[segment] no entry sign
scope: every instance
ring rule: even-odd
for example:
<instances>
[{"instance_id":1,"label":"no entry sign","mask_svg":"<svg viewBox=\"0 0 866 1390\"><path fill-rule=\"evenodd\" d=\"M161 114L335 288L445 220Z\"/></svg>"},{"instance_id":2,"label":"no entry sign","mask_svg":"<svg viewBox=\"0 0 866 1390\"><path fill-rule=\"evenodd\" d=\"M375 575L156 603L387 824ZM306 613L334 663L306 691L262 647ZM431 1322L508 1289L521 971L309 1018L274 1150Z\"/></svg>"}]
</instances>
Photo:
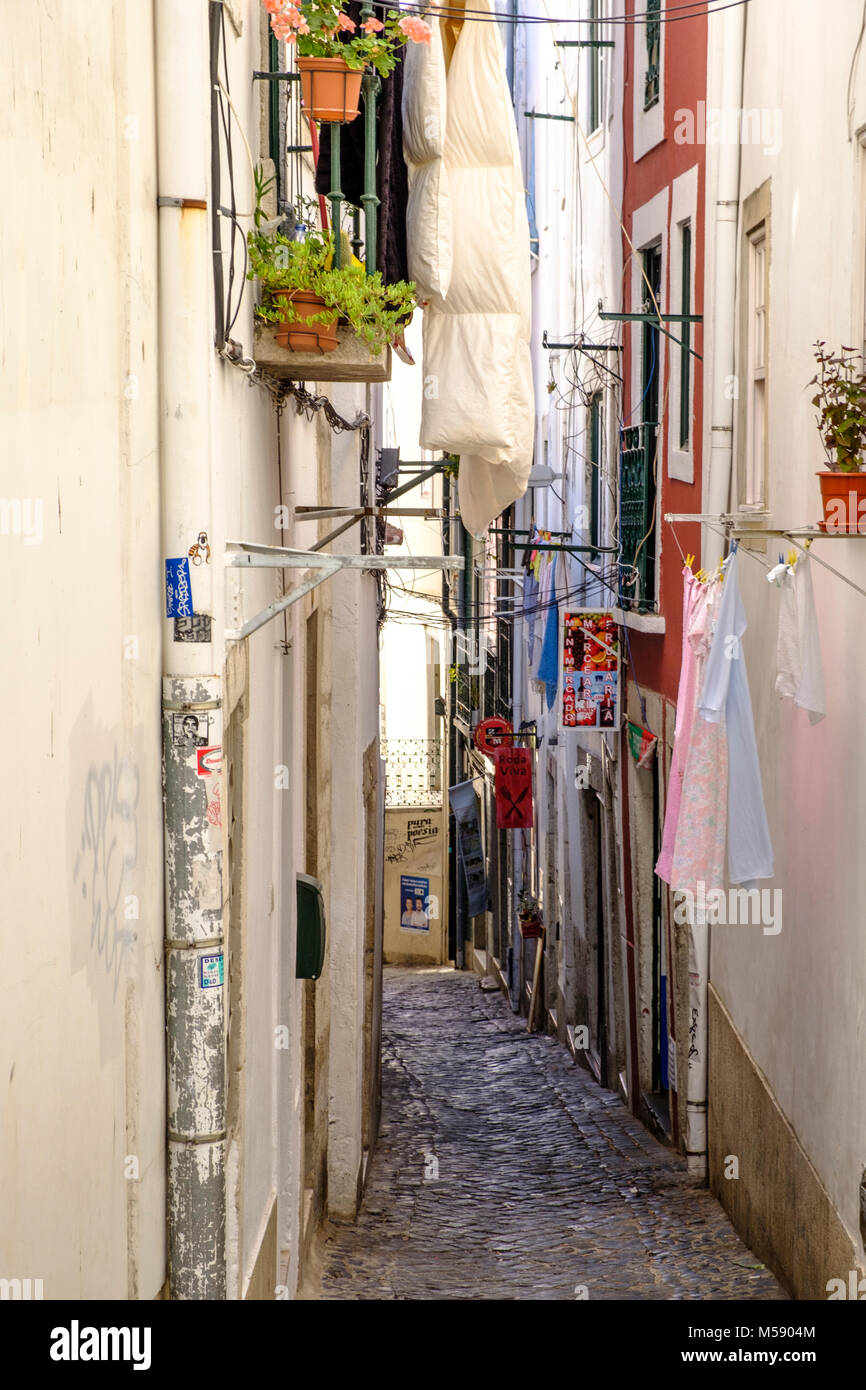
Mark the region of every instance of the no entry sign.
<instances>
[{"instance_id":1,"label":"no entry sign","mask_svg":"<svg viewBox=\"0 0 866 1390\"><path fill-rule=\"evenodd\" d=\"M533 824L532 779L532 763L530 750L522 747L503 747L496 756L495 791L498 829L518 829L531 828Z\"/></svg>"}]
</instances>

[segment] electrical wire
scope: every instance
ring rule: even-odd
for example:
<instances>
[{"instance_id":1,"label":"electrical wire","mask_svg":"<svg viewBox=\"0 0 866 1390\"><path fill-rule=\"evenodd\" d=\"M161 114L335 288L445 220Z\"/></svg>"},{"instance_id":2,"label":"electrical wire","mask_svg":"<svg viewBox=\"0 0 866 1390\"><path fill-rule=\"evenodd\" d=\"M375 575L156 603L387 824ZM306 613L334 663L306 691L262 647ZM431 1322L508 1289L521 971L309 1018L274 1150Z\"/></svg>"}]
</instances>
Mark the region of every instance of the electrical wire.
<instances>
[{"instance_id":1,"label":"electrical wire","mask_svg":"<svg viewBox=\"0 0 866 1390\"><path fill-rule=\"evenodd\" d=\"M431 15L439 19L499 24L505 26L546 24L567 26L597 24L599 20L580 16L556 17L504 12L495 12L444 5L429 5L420 0L415 3L401 3L401 13ZM621 16L606 16L603 22L622 27L637 26L652 22L668 24L711 16L729 9L751 4L751 0L727 0L723 3L714 4L707 0L686 0L686 3L665 6L653 11L645 10ZM394 8L388 0L373 0L373 8L386 12Z\"/></svg>"}]
</instances>

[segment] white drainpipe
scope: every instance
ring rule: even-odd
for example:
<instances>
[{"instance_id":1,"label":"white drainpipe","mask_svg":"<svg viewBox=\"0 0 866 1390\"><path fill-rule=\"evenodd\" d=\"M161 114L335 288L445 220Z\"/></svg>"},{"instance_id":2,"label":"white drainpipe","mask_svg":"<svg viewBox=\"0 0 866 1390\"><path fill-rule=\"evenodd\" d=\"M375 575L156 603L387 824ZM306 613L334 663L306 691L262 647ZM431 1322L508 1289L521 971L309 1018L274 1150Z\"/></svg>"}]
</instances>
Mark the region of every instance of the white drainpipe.
<instances>
[{"instance_id":1,"label":"white drainpipe","mask_svg":"<svg viewBox=\"0 0 866 1390\"><path fill-rule=\"evenodd\" d=\"M735 367L735 308L740 171L740 144L734 141L722 141L717 147L715 196L707 201L707 217L713 219L714 239L713 281L711 298L713 359L710 423L710 440L705 511L714 516L728 511L733 452L734 398L731 388ZM736 6L708 19L709 61L718 63L721 74L719 105L725 111L742 109L746 14L744 6ZM722 556L723 538L706 527L702 527L702 562L705 569L712 570Z\"/></svg>"},{"instance_id":2,"label":"white drainpipe","mask_svg":"<svg viewBox=\"0 0 866 1390\"><path fill-rule=\"evenodd\" d=\"M734 395L731 389L735 367L735 310L738 220L740 187L740 143L723 141L717 148L716 180L713 199L707 198L707 217L713 219L714 243L712 298L706 301L710 307L713 356L708 467L705 512L712 515L728 512L733 455ZM689 920L689 1018L686 1141L688 1169L694 1177L704 1181L707 1174L707 1109L708 1099L707 1054L708 1050L707 999L709 971L709 930L705 911L699 910ZM717 63L721 76L718 104L725 111L742 109L746 17L743 5L708 19L709 64ZM703 526L701 564L711 571L722 556L723 537Z\"/></svg>"},{"instance_id":3,"label":"white drainpipe","mask_svg":"<svg viewBox=\"0 0 866 1390\"><path fill-rule=\"evenodd\" d=\"M174 1299L221 1300L226 1296L225 1227L225 1033L223 969L223 780L218 753L201 765L200 746L222 749L221 672L223 666L222 617L214 609L214 581L222 572L214 536L210 436L210 381L214 317L208 190L210 104L208 5L184 0L155 0L159 258L159 339L163 557L185 557L201 531L207 531L213 557L192 568L194 611L213 618L211 641L175 641L174 619L165 620L163 672L163 770L164 784L169 1295ZM197 719L197 738L184 733L184 715Z\"/></svg>"}]
</instances>

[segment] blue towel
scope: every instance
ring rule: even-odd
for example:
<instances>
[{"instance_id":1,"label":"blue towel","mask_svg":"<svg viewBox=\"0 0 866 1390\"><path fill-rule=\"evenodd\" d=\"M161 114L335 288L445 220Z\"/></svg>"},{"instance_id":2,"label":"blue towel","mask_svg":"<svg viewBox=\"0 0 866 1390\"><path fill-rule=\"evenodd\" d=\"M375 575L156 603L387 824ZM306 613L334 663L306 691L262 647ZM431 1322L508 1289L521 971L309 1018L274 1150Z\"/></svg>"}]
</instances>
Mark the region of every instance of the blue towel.
<instances>
[{"instance_id":1,"label":"blue towel","mask_svg":"<svg viewBox=\"0 0 866 1390\"><path fill-rule=\"evenodd\" d=\"M548 608L542 646L537 675L539 680L545 684L548 710L552 708L556 699L558 684L559 645L558 638L558 605L556 599L556 562L558 557L554 555L553 562L553 571L549 591Z\"/></svg>"}]
</instances>

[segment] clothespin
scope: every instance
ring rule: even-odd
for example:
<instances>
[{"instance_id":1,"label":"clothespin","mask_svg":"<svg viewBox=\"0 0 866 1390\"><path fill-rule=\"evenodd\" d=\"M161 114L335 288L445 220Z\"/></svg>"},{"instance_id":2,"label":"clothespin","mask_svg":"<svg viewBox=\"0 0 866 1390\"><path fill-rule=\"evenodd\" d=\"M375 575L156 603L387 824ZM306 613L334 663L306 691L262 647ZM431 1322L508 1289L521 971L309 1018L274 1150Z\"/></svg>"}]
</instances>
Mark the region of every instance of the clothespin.
<instances>
[{"instance_id":1,"label":"clothespin","mask_svg":"<svg viewBox=\"0 0 866 1390\"><path fill-rule=\"evenodd\" d=\"M685 560L685 564L687 569L691 570L695 557L693 554L688 554Z\"/></svg>"},{"instance_id":2,"label":"clothespin","mask_svg":"<svg viewBox=\"0 0 866 1390\"><path fill-rule=\"evenodd\" d=\"M805 550L809 551L811 547L814 538L810 536L806 539L805 544Z\"/></svg>"},{"instance_id":3,"label":"clothespin","mask_svg":"<svg viewBox=\"0 0 866 1390\"><path fill-rule=\"evenodd\" d=\"M796 565L798 557L796 552L793 548L789 551L787 564L792 570Z\"/></svg>"}]
</instances>

